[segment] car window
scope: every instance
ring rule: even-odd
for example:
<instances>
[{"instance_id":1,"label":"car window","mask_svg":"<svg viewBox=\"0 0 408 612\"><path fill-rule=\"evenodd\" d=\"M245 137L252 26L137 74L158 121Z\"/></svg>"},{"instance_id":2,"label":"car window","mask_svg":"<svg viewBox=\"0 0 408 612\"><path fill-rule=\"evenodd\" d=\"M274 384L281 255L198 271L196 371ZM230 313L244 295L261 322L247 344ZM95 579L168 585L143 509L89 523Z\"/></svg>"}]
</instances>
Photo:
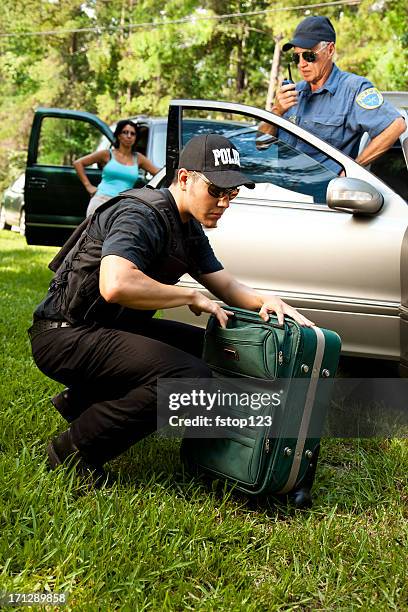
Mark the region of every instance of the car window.
<instances>
[{"instance_id":1,"label":"car window","mask_svg":"<svg viewBox=\"0 0 408 612\"><path fill-rule=\"evenodd\" d=\"M400 141L398 141L392 148L387 151L379 158L372 163L370 167L371 172L381 179L406 200L408 200L408 171Z\"/></svg>"},{"instance_id":2,"label":"car window","mask_svg":"<svg viewBox=\"0 0 408 612\"><path fill-rule=\"evenodd\" d=\"M160 168L165 165L166 153L166 146L167 124L163 123L140 124L138 118L131 118L137 125L137 151L148 157L154 165ZM97 150L110 149L111 143L104 135L98 143ZM116 127L116 122L110 125L110 127L113 133ZM149 151L149 138L152 140Z\"/></svg>"},{"instance_id":3,"label":"car window","mask_svg":"<svg viewBox=\"0 0 408 612\"><path fill-rule=\"evenodd\" d=\"M76 119L65 119L58 117L46 117L42 120L37 159L37 164L41 165L64 166L71 166L74 160L96 150L101 138L101 132L94 126L87 122Z\"/></svg>"},{"instance_id":4,"label":"car window","mask_svg":"<svg viewBox=\"0 0 408 612\"><path fill-rule=\"evenodd\" d=\"M254 120L251 125L247 116L244 121L239 121L240 115L228 115L232 118L224 125L230 128L223 132L234 144L239 151L242 168L255 182L256 186L254 190L242 189L240 195L268 201L314 203L325 204L328 183L338 175L321 164L312 157L289 145L273 136L260 133L257 127L258 122ZM183 115L183 143L190 133ZM316 154L320 153L316 148Z\"/></svg>"},{"instance_id":5,"label":"car window","mask_svg":"<svg viewBox=\"0 0 408 612\"><path fill-rule=\"evenodd\" d=\"M151 148L151 159L154 164L159 168L163 167L166 162L166 149L167 127L167 122L163 123L157 123L152 126L151 133L153 136Z\"/></svg>"},{"instance_id":6,"label":"car window","mask_svg":"<svg viewBox=\"0 0 408 612\"><path fill-rule=\"evenodd\" d=\"M129 119L137 125L137 133L136 150L142 154L147 155L147 151L149 131L149 126L147 125L138 123L138 117ZM111 143L106 136L102 136L97 146L97 150L102 150L111 148ZM109 126L113 134L117 124L114 123Z\"/></svg>"},{"instance_id":7,"label":"car window","mask_svg":"<svg viewBox=\"0 0 408 612\"><path fill-rule=\"evenodd\" d=\"M194 136L209 133L224 134L236 132L246 125L248 126L252 125L248 122L216 119L212 120L208 119L199 119L185 118L183 121L183 145Z\"/></svg>"},{"instance_id":8,"label":"car window","mask_svg":"<svg viewBox=\"0 0 408 612\"><path fill-rule=\"evenodd\" d=\"M148 156L155 166L162 168L166 164L167 121L156 121L147 126L138 126L138 151ZM183 143L185 144L192 136L207 133L214 133L223 134L243 125L245 125L241 122L214 120L208 120L204 118L198 119L189 119L185 120L183 130ZM110 142L106 137L102 137L99 142L97 148L98 150L110 148ZM151 140L149 152L148 151L148 140L149 130ZM110 126L113 132L116 124Z\"/></svg>"},{"instance_id":9,"label":"car window","mask_svg":"<svg viewBox=\"0 0 408 612\"><path fill-rule=\"evenodd\" d=\"M183 144L190 140L192 136L207 133L214 133L223 134L240 125L230 121L223 121L200 119L186 119L183 125ZM158 123L154 124L153 132L152 153L151 157L154 164L160 168L164 166L166 161L167 122L163 123Z\"/></svg>"}]
</instances>

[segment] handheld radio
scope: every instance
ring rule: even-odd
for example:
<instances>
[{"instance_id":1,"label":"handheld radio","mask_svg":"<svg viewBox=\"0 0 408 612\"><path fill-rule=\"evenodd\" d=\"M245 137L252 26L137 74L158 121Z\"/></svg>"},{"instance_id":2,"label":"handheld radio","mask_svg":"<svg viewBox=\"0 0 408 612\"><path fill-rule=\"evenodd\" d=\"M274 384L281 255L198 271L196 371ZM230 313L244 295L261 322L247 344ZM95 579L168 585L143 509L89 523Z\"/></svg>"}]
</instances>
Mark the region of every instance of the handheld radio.
<instances>
[{"instance_id":1,"label":"handheld radio","mask_svg":"<svg viewBox=\"0 0 408 612\"><path fill-rule=\"evenodd\" d=\"M294 84L294 81L292 80L291 69L289 64L288 67L288 72L289 78L283 80L281 84L281 86L289 85L290 84Z\"/></svg>"}]
</instances>

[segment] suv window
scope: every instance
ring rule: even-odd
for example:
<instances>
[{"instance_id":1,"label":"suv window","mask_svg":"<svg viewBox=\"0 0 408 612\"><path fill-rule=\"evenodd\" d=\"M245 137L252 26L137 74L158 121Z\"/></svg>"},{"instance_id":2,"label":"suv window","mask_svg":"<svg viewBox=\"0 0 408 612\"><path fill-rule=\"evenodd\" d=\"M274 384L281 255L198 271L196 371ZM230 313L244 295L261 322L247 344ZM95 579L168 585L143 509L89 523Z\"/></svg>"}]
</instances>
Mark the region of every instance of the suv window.
<instances>
[{"instance_id":1,"label":"suv window","mask_svg":"<svg viewBox=\"0 0 408 612\"><path fill-rule=\"evenodd\" d=\"M37 164L41 165L62 166L72 166L72 162L77 158L83 156L96 150L101 137L101 132L94 126L87 122L74 119L63 119L59 117L45 117L42 122L37 158Z\"/></svg>"}]
</instances>

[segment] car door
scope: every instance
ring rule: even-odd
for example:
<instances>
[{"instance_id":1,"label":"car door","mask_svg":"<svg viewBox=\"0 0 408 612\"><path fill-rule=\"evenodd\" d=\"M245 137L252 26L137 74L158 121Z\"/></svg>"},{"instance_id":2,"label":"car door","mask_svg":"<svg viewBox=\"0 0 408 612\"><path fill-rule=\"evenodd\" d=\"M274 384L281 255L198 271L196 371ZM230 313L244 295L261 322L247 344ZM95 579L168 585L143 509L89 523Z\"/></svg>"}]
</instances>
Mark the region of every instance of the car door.
<instances>
[{"instance_id":1,"label":"car door","mask_svg":"<svg viewBox=\"0 0 408 612\"><path fill-rule=\"evenodd\" d=\"M62 245L80 222L84 219L89 196L79 179L72 164L74 160L95 150L102 136L106 137L109 143L114 141L113 134L109 127L97 117L90 113L62 109L40 108L35 113L30 136L26 171L25 194L26 222L26 238L28 244ZM101 177L101 170L96 166L87 168L87 174L92 184L97 185Z\"/></svg>"},{"instance_id":2,"label":"car door","mask_svg":"<svg viewBox=\"0 0 408 612\"><path fill-rule=\"evenodd\" d=\"M175 100L170 107L167 143L167 184L171 179L178 162L178 154L184 140L184 119L204 113L206 117L228 118L237 121L253 122L252 132L248 127L227 134L240 151L242 169L258 183L253 191L243 188L221 220L217 229L209 230L208 236L217 256L231 273L245 283L264 293L273 292L301 310L319 325L336 330L342 336L344 353L398 359L400 355L400 329L399 310L401 302L400 274L402 249L408 214L407 204L386 185L347 156L295 125L266 111L238 104L207 101ZM335 161L348 177L368 181L383 195L385 205L377 215L353 215L348 212L330 209L326 200L327 187L337 174L303 153L275 137L260 136L256 128L261 121L266 121L303 139ZM196 323L193 317L189 320L185 315L186 308L183 314L167 311L166 316ZM193 279L186 277L181 281L188 286L198 286Z\"/></svg>"}]
</instances>

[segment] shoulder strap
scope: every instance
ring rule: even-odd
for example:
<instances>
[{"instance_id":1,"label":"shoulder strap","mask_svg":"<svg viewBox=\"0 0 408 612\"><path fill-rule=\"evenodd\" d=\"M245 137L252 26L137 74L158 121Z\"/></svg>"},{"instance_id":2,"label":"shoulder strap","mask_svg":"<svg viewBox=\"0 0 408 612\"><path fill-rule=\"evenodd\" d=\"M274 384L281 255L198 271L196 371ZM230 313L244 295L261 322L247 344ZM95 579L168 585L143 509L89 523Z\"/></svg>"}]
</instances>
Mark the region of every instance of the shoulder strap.
<instances>
[{"instance_id":1,"label":"shoulder strap","mask_svg":"<svg viewBox=\"0 0 408 612\"><path fill-rule=\"evenodd\" d=\"M171 213L169 209L169 204L165 196L160 190L147 186L140 189L132 189L122 192L118 198L118 199L129 198L139 201L147 206L157 214L158 214L164 223L167 229L169 235L172 228L171 217Z\"/></svg>"},{"instance_id":2,"label":"shoulder strap","mask_svg":"<svg viewBox=\"0 0 408 612\"><path fill-rule=\"evenodd\" d=\"M168 203L162 192L153 188L147 186L141 189L131 189L123 192L100 205L94 213L81 222L48 265L49 270L56 272L64 260L67 255L80 238L84 231L87 231L95 214L101 212L106 208L110 207L117 202L126 198L130 198L139 201L147 206L159 216L166 228L168 241L170 241L172 234L171 214L169 210Z\"/></svg>"}]
</instances>

